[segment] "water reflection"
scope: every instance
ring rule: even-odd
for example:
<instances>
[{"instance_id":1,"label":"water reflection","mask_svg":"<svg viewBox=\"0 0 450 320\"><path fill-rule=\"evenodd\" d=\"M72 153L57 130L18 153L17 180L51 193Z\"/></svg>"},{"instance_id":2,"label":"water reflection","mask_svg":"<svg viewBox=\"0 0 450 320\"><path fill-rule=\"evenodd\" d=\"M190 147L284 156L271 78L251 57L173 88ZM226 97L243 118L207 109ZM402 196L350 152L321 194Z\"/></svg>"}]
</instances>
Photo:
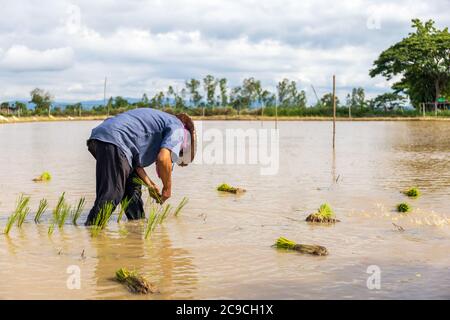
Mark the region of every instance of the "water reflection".
<instances>
[{"instance_id":1,"label":"water reflection","mask_svg":"<svg viewBox=\"0 0 450 320\"><path fill-rule=\"evenodd\" d=\"M172 243L166 229L163 227L155 232L151 239L145 240L143 236L143 224L139 222L121 223L119 232L101 234L93 239L93 247L96 253L97 261L94 276L96 283L96 298L129 298L131 295L124 286L114 281L115 272L122 267L137 271L146 276L148 280L159 288L160 293L144 296L133 296L133 298L152 299L181 298L193 298L197 283L197 273L190 254L187 250L173 247Z\"/></svg>"}]
</instances>

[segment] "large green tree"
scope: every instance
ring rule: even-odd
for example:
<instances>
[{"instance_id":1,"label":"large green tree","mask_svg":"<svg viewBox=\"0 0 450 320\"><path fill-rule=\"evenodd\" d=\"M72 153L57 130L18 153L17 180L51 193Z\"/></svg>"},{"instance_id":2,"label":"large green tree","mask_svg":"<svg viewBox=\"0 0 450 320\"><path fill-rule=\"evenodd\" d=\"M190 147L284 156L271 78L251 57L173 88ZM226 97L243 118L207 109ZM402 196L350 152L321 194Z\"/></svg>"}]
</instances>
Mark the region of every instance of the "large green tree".
<instances>
[{"instance_id":1,"label":"large green tree","mask_svg":"<svg viewBox=\"0 0 450 320\"><path fill-rule=\"evenodd\" d=\"M50 117L50 113L52 101L52 97L50 93L44 90L39 88L35 88L35 89L31 91L30 96L31 94L31 100L30 102L35 104L35 112L38 113L47 112Z\"/></svg>"},{"instance_id":2,"label":"large green tree","mask_svg":"<svg viewBox=\"0 0 450 320\"><path fill-rule=\"evenodd\" d=\"M393 85L394 92L402 92L407 94L415 107L417 107L423 102L437 101L441 94L449 91L450 81L450 34L447 27L442 30L436 28L433 19L422 23L418 18L412 21L412 26L416 30L402 40L381 53L379 57L374 63L374 68L370 70L370 76L374 77L380 74L390 80L394 77L400 76L400 80Z\"/></svg>"}]
</instances>

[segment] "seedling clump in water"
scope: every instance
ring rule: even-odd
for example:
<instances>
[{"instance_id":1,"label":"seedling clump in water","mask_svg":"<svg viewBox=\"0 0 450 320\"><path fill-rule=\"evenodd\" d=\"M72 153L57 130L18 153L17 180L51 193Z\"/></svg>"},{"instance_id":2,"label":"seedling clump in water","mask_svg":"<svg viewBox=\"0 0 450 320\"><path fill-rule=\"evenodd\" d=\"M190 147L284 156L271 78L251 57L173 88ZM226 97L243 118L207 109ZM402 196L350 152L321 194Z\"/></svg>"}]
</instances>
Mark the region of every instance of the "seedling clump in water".
<instances>
[{"instance_id":1,"label":"seedling clump in water","mask_svg":"<svg viewBox=\"0 0 450 320\"><path fill-rule=\"evenodd\" d=\"M118 224L121 220L123 215L126 211L131 201L131 199L128 199L126 196L121 202L120 206L120 210L118 215L117 222Z\"/></svg>"},{"instance_id":2,"label":"seedling clump in water","mask_svg":"<svg viewBox=\"0 0 450 320\"><path fill-rule=\"evenodd\" d=\"M409 189L405 191L404 190L404 194L411 198L416 198L420 196L420 192L418 188L414 187Z\"/></svg>"},{"instance_id":3,"label":"seedling clump in water","mask_svg":"<svg viewBox=\"0 0 450 320\"><path fill-rule=\"evenodd\" d=\"M65 204L65 192L63 192L59 198L58 201L57 205L53 211L53 216L52 221L50 225L48 230L48 234L51 235L53 233L55 224L60 224L61 216L62 211Z\"/></svg>"},{"instance_id":4,"label":"seedling clump in water","mask_svg":"<svg viewBox=\"0 0 450 320\"><path fill-rule=\"evenodd\" d=\"M44 172L38 177L33 179L34 182L43 182L50 181L52 178L50 173L46 171Z\"/></svg>"},{"instance_id":5,"label":"seedling clump in water","mask_svg":"<svg viewBox=\"0 0 450 320\"><path fill-rule=\"evenodd\" d=\"M85 198L83 197L79 200L78 204L72 213L72 221L73 225L77 226L77 221L79 218L84 208L85 202Z\"/></svg>"},{"instance_id":6,"label":"seedling clump in water","mask_svg":"<svg viewBox=\"0 0 450 320\"><path fill-rule=\"evenodd\" d=\"M108 223L111 217L114 210L114 205L110 202L106 202L99 211L94 221L93 226L93 235L97 235L98 234L100 230L104 229Z\"/></svg>"},{"instance_id":7,"label":"seedling clump in water","mask_svg":"<svg viewBox=\"0 0 450 320\"><path fill-rule=\"evenodd\" d=\"M136 293L144 294L153 293L157 292L157 290L154 285L153 285L144 277L140 275L134 271L130 271L125 268L122 268L116 271L116 278L118 282L124 283L131 292Z\"/></svg>"},{"instance_id":8,"label":"seedling clump in water","mask_svg":"<svg viewBox=\"0 0 450 320\"><path fill-rule=\"evenodd\" d=\"M15 211L17 214L17 227L21 227L26 218L29 213L30 210L28 206L27 206L29 202L30 198L31 197L25 197L24 198L23 193L19 198L17 205L16 211Z\"/></svg>"},{"instance_id":9,"label":"seedling clump in water","mask_svg":"<svg viewBox=\"0 0 450 320\"><path fill-rule=\"evenodd\" d=\"M145 233L144 238L147 239L151 234L155 228L158 223L159 219L160 220L159 216L160 214L158 210L156 209L154 205L152 205L150 211L149 216L145 229Z\"/></svg>"},{"instance_id":10,"label":"seedling clump in water","mask_svg":"<svg viewBox=\"0 0 450 320\"><path fill-rule=\"evenodd\" d=\"M188 202L188 198L184 197L183 198L179 204L176 208L174 212L174 216L177 217L180 213L181 211Z\"/></svg>"},{"instance_id":11,"label":"seedling clump in water","mask_svg":"<svg viewBox=\"0 0 450 320\"><path fill-rule=\"evenodd\" d=\"M325 203L320 206L317 212L309 215L306 219L307 222L324 223L330 223L341 222L335 218L335 214L334 212L329 204Z\"/></svg>"},{"instance_id":12,"label":"seedling clump in water","mask_svg":"<svg viewBox=\"0 0 450 320\"><path fill-rule=\"evenodd\" d=\"M15 222L17 221L18 225L22 226L21 225L28 212L23 212L25 211L29 211L29 210L28 206L26 209L26 207L29 201L29 197L25 197L22 193L17 201L16 208L13 213L12 213L8 219L4 230L4 234L9 234L10 231ZM23 219L22 222L19 222L20 219Z\"/></svg>"},{"instance_id":13,"label":"seedling clump in water","mask_svg":"<svg viewBox=\"0 0 450 320\"><path fill-rule=\"evenodd\" d=\"M219 185L217 189L218 191L231 193L236 194L243 193L247 191L245 189L233 187L225 183L224 183L220 185Z\"/></svg>"},{"instance_id":14,"label":"seedling clump in water","mask_svg":"<svg viewBox=\"0 0 450 320\"><path fill-rule=\"evenodd\" d=\"M401 203L397 205L397 211L403 213L407 213L411 211L412 209L410 205L406 203Z\"/></svg>"},{"instance_id":15,"label":"seedling clump in water","mask_svg":"<svg viewBox=\"0 0 450 320\"><path fill-rule=\"evenodd\" d=\"M326 248L322 246L316 245L310 245L298 244L294 242L283 237L279 237L281 238L278 238L274 246L277 248L297 251L303 253L304 253L321 256L328 255L328 252Z\"/></svg>"},{"instance_id":16,"label":"seedling clump in water","mask_svg":"<svg viewBox=\"0 0 450 320\"><path fill-rule=\"evenodd\" d=\"M48 202L45 198L41 200L40 201L39 206L37 212L36 212L34 220L36 224L40 223L40 220L43 214L46 210L48 207Z\"/></svg>"}]
</instances>

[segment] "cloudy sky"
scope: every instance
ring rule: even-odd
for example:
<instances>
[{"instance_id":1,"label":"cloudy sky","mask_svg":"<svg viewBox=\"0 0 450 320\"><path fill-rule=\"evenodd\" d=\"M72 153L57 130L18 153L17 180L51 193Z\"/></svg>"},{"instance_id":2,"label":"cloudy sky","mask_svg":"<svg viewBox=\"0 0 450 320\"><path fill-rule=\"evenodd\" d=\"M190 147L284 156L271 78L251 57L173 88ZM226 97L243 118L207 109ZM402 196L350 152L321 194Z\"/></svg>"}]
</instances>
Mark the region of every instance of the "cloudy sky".
<instances>
[{"instance_id":1,"label":"cloudy sky","mask_svg":"<svg viewBox=\"0 0 450 320\"><path fill-rule=\"evenodd\" d=\"M382 78L372 79L367 75L373 61L381 51L409 33L411 18L434 19L439 27L450 26L450 0L444 0L378 0L374 1L362 0L219 0L130 0L124 1L102 0L39 0L0 0L1 9L0 30L0 100L26 99L33 88L40 87L50 91L57 101L71 101L103 99L103 80L108 77L107 96L141 97L145 91L149 96L171 84L180 91L185 80L192 77L201 78L208 74L228 78L231 85L238 85L243 78L253 76L261 80L264 87L273 90L277 82L285 77L297 81L300 88L305 89L311 102L315 100L311 88L311 83L321 95L331 90L332 74L337 74L338 93L342 100L352 87L361 86L372 96L388 90L389 86Z\"/></svg>"}]
</instances>

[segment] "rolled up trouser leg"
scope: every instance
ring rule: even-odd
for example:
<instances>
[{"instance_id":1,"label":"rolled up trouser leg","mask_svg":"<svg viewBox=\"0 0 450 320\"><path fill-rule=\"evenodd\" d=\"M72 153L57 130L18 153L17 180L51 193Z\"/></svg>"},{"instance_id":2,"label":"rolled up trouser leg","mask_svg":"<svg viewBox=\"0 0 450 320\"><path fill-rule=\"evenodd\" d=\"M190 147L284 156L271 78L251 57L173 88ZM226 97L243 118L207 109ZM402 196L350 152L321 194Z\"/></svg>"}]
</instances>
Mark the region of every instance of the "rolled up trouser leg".
<instances>
[{"instance_id":1,"label":"rolled up trouser leg","mask_svg":"<svg viewBox=\"0 0 450 320\"><path fill-rule=\"evenodd\" d=\"M115 207L119 204L124 195L126 182L130 174L131 170L130 166L123 152L116 146L112 144L99 141L95 141L96 145L96 199L94 205L89 214L85 223L85 225L92 225L102 206L107 202L111 202Z\"/></svg>"},{"instance_id":2,"label":"rolled up trouser leg","mask_svg":"<svg viewBox=\"0 0 450 320\"><path fill-rule=\"evenodd\" d=\"M145 214L143 206L142 193L142 186L139 184L133 182L133 179L138 177L135 171L133 171L127 180L125 187L125 192L124 197L130 199L130 202L126 211L124 212L129 220L134 220L141 219L145 218Z\"/></svg>"}]
</instances>

